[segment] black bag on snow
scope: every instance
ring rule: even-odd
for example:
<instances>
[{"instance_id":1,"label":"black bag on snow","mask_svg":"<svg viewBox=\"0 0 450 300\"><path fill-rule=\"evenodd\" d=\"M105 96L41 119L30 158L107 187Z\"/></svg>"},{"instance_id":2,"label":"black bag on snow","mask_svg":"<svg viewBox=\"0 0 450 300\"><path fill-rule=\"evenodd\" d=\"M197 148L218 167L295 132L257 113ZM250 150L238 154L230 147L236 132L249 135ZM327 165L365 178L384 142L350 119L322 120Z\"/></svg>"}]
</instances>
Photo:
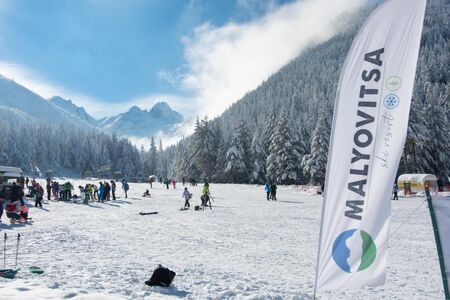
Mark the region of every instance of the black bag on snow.
<instances>
[{"instance_id":1,"label":"black bag on snow","mask_svg":"<svg viewBox=\"0 0 450 300\"><path fill-rule=\"evenodd\" d=\"M170 270L159 265L154 271L150 279L151 280L146 281L145 284L151 286L158 286L169 287L172 282L176 274L176 273Z\"/></svg>"}]
</instances>

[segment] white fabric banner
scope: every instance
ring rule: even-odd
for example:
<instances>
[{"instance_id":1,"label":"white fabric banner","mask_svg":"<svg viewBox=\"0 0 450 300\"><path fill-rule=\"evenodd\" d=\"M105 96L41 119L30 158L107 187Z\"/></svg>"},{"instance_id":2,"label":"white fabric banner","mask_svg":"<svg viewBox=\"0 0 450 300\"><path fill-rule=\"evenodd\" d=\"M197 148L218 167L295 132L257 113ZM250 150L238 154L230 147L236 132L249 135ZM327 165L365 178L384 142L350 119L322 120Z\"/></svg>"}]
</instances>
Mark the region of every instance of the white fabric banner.
<instances>
[{"instance_id":1,"label":"white fabric banner","mask_svg":"<svg viewBox=\"0 0 450 300\"><path fill-rule=\"evenodd\" d=\"M426 0L391 0L383 3L371 14L355 38L342 68L335 106L326 177L316 280L316 290L334 290L383 285L385 281L390 204L392 189L405 141L414 80L426 3Z\"/></svg>"},{"instance_id":2,"label":"white fabric banner","mask_svg":"<svg viewBox=\"0 0 450 300\"><path fill-rule=\"evenodd\" d=\"M437 222L441 245L442 249L442 253L444 258L444 262L447 278L450 278L450 196L445 197L432 197L432 204L434 209Z\"/></svg>"}]
</instances>

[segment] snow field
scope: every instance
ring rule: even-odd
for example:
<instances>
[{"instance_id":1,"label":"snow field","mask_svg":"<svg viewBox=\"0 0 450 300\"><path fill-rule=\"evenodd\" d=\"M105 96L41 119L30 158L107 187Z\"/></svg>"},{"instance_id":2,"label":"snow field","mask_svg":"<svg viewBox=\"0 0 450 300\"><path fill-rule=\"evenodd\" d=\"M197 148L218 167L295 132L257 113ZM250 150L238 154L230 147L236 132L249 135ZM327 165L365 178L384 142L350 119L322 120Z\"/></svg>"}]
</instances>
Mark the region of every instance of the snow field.
<instances>
[{"instance_id":1,"label":"snow field","mask_svg":"<svg viewBox=\"0 0 450 300\"><path fill-rule=\"evenodd\" d=\"M7 268L13 266L17 232L22 234L19 258L20 271L14 280L0 279L0 299L112 299L312 299L321 209L321 196L305 194L306 188L278 187L278 202L265 200L263 186L220 184L211 184L213 210L202 211L179 211L184 204L181 184L174 191L156 183L150 191L152 198L140 197L149 184L130 184L129 198L125 199L118 183L117 195L121 197L116 201L86 205L51 201L42 209L30 208L30 214L34 222L27 225L10 225L4 216L0 229L9 235ZM402 199L393 202L387 284L382 287L365 289L357 291L321 292L317 294L318 299L443 299L443 292L430 218L423 198ZM177 272L172 288L148 287L144 285L158 263ZM194 195L191 205L199 205L202 185L188 188ZM40 276L29 273L27 268L34 265L45 269L45 274ZM140 211L158 211L157 215L139 216ZM76 188L87 181L73 181Z\"/></svg>"}]
</instances>

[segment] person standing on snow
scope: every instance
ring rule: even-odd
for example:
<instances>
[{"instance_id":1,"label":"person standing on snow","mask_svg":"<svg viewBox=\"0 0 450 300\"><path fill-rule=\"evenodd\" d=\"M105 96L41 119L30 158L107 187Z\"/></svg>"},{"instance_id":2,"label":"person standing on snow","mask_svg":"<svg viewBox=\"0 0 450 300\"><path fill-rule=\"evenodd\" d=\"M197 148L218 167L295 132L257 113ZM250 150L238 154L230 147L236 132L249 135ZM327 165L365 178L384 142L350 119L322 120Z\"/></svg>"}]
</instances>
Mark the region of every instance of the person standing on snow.
<instances>
[{"instance_id":1,"label":"person standing on snow","mask_svg":"<svg viewBox=\"0 0 450 300\"><path fill-rule=\"evenodd\" d=\"M99 202L103 202L104 201L105 189L105 188L102 182L99 182Z\"/></svg>"},{"instance_id":2,"label":"person standing on snow","mask_svg":"<svg viewBox=\"0 0 450 300\"><path fill-rule=\"evenodd\" d=\"M164 181L164 185L165 184L167 189L169 189L169 185L170 183L169 179L165 178L167 179Z\"/></svg>"},{"instance_id":3,"label":"person standing on snow","mask_svg":"<svg viewBox=\"0 0 450 300\"><path fill-rule=\"evenodd\" d=\"M275 183L274 182L271 186L271 196L272 200L277 201L276 195L277 187Z\"/></svg>"},{"instance_id":4,"label":"person standing on snow","mask_svg":"<svg viewBox=\"0 0 450 300\"><path fill-rule=\"evenodd\" d=\"M28 185L29 183L29 179L27 176L25 182L27 189L29 189Z\"/></svg>"},{"instance_id":5,"label":"person standing on snow","mask_svg":"<svg viewBox=\"0 0 450 300\"><path fill-rule=\"evenodd\" d=\"M105 186L105 200L110 201L110 192L111 188L108 182L106 180L104 184Z\"/></svg>"},{"instance_id":6,"label":"person standing on snow","mask_svg":"<svg viewBox=\"0 0 450 300\"><path fill-rule=\"evenodd\" d=\"M396 183L394 183L393 188L393 200L399 200L398 195L398 188Z\"/></svg>"},{"instance_id":7,"label":"person standing on snow","mask_svg":"<svg viewBox=\"0 0 450 300\"><path fill-rule=\"evenodd\" d=\"M172 181L173 188L175 189L176 187L176 181L174 178Z\"/></svg>"},{"instance_id":8,"label":"person standing on snow","mask_svg":"<svg viewBox=\"0 0 450 300\"><path fill-rule=\"evenodd\" d=\"M192 193L189 192L187 187L186 186L182 195L182 198L186 199L185 200L185 202L184 209L188 209L190 206L189 200L192 198Z\"/></svg>"},{"instance_id":9,"label":"person standing on snow","mask_svg":"<svg viewBox=\"0 0 450 300\"><path fill-rule=\"evenodd\" d=\"M52 178L48 177L46 179L46 188L47 194L47 198L50 202L51 192L51 179Z\"/></svg>"},{"instance_id":10,"label":"person standing on snow","mask_svg":"<svg viewBox=\"0 0 450 300\"><path fill-rule=\"evenodd\" d=\"M125 179L123 179L122 182L122 187L124 191L125 195L125 198L127 198L127 191L129 190L129 186Z\"/></svg>"},{"instance_id":11,"label":"person standing on snow","mask_svg":"<svg viewBox=\"0 0 450 300\"><path fill-rule=\"evenodd\" d=\"M116 190L116 184L114 180L111 180L111 186L112 196L113 200L116 200L115 192Z\"/></svg>"},{"instance_id":12,"label":"person standing on snow","mask_svg":"<svg viewBox=\"0 0 450 300\"><path fill-rule=\"evenodd\" d=\"M41 187L38 183L36 187L35 198L35 207L39 207L42 208L42 202L44 194L44 191L42 187Z\"/></svg>"},{"instance_id":13,"label":"person standing on snow","mask_svg":"<svg viewBox=\"0 0 450 300\"><path fill-rule=\"evenodd\" d=\"M269 183L266 183L264 188L266 193L266 197L268 201L270 200L271 190L271 185L270 187Z\"/></svg>"},{"instance_id":14,"label":"person standing on snow","mask_svg":"<svg viewBox=\"0 0 450 300\"><path fill-rule=\"evenodd\" d=\"M204 194L208 195L210 194L209 183L207 182L206 181L203 187L202 194L206 195Z\"/></svg>"}]
</instances>

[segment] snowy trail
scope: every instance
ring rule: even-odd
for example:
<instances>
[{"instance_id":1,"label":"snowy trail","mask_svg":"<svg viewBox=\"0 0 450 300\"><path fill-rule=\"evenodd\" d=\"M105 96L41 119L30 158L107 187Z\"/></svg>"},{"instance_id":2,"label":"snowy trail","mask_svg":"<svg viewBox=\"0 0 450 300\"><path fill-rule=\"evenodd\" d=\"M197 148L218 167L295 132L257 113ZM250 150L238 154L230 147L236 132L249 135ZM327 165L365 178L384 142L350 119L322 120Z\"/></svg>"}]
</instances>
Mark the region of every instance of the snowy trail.
<instances>
[{"instance_id":1,"label":"snowy trail","mask_svg":"<svg viewBox=\"0 0 450 300\"><path fill-rule=\"evenodd\" d=\"M15 280L0 279L0 299L174 299L178 298L205 299L312 299L321 206L321 197L301 194L292 187L279 187L277 202L267 201L262 187L246 185L211 185L211 193L215 197L212 210L200 211L179 211L184 202L181 197L182 187L167 190L157 183L151 191L152 198L140 198L148 185L130 183L129 199L122 198L105 203L93 203L89 206L51 201L43 210L32 208L29 213L35 223L28 225L12 225L2 222L0 229L10 236L8 265L13 266L16 233L23 234L18 266L22 268ZM390 240L389 267L387 285L381 288L318 294L318 299L441 299L442 295L439 267L427 208L424 204L411 219L411 215L424 199L402 199L392 202L393 209L391 232L397 231ZM151 288L144 285L157 263L170 268L177 272L172 289ZM36 265L46 270L45 275L35 276L28 272L27 267ZM191 205L199 205L200 186L188 188L195 195ZM158 211L157 215L139 216L140 211ZM118 195L123 195L118 184ZM82 182L77 180L73 186L77 186Z\"/></svg>"}]
</instances>

